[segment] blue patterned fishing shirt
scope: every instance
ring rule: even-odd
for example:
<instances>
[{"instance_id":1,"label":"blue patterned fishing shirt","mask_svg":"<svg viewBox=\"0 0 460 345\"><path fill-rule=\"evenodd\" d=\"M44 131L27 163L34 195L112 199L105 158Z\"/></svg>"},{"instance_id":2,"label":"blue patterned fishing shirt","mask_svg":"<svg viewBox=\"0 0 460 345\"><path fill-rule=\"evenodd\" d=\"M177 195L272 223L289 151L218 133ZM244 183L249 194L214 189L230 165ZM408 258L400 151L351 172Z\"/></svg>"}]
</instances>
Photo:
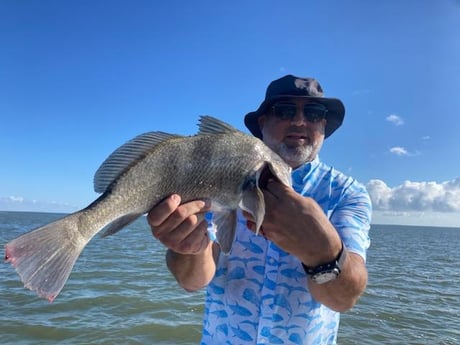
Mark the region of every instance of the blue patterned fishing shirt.
<instances>
[{"instance_id":1,"label":"blue patterned fishing shirt","mask_svg":"<svg viewBox=\"0 0 460 345\"><path fill-rule=\"evenodd\" d=\"M300 344L317 345L336 344L340 314L314 300L308 289L307 278L299 260L295 257L285 252L272 242L261 236L257 236L246 228L246 219L239 213L236 236L230 255L220 255L214 278L207 287L202 345L277 344ZM365 258L370 242L368 235L370 226L371 206L369 195L363 185L321 162L318 158L292 171L293 187L300 194L315 199L333 224L348 250Z\"/></svg>"}]
</instances>

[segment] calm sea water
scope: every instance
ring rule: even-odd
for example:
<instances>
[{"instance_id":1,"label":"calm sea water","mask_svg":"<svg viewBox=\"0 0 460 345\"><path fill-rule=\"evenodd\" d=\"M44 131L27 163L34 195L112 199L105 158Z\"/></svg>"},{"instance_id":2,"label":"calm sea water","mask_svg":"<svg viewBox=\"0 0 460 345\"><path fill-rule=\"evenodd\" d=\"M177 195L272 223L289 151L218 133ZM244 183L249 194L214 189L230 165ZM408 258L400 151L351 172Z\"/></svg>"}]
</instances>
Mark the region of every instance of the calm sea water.
<instances>
[{"instance_id":1,"label":"calm sea water","mask_svg":"<svg viewBox=\"0 0 460 345\"><path fill-rule=\"evenodd\" d=\"M105 239L95 238L85 249L74 268L69 280L58 298L51 304L23 288L15 271L9 264L0 264L0 344L34 344L198 344L200 337L204 292L186 293L179 289L164 265L164 248L154 240L144 219L140 219L121 232ZM340 345L355 344L415 344L460 345L460 229L448 228L389 226L374 225L371 230L372 246L368 253L369 284L366 292L353 310L342 315L338 341ZM62 216L56 214L9 212L0 212L0 242L2 246L21 233Z\"/></svg>"}]
</instances>

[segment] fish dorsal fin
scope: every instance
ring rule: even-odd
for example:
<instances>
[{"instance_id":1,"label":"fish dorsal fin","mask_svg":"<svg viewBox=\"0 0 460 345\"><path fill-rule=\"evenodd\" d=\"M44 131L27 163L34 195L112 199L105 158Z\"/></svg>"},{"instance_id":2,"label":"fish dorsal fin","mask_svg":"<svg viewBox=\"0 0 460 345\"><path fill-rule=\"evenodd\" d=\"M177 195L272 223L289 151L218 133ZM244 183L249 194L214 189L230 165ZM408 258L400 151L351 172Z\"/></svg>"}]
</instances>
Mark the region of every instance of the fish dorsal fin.
<instances>
[{"instance_id":1,"label":"fish dorsal fin","mask_svg":"<svg viewBox=\"0 0 460 345\"><path fill-rule=\"evenodd\" d=\"M101 193L105 192L112 183L131 166L144 157L155 147L159 144L170 139L179 137L181 136L162 132L147 132L136 137L127 142L114 151L102 164L96 172L94 178L94 192Z\"/></svg>"},{"instance_id":2,"label":"fish dorsal fin","mask_svg":"<svg viewBox=\"0 0 460 345\"><path fill-rule=\"evenodd\" d=\"M208 135L230 133L240 132L230 125L216 118L206 115L202 115L204 116L200 116L199 131L198 135Z\"/></svg>"}]
</instances>

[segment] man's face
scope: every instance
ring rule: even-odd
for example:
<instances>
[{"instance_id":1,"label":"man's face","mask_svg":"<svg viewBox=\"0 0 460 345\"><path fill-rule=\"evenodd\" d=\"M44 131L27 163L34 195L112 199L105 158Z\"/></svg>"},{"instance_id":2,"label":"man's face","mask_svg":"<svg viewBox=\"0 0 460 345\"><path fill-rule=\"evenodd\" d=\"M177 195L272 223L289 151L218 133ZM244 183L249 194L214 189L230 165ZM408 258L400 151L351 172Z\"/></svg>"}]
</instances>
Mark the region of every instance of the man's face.
<instances>
[{"instance_id":1,"label":"man's face","mask_svg":"<svg viewBox=\"0 0 460 345\"><path fill-rule=\"evenodd\" d=\"M319 152L324 140L324 132L326 124L326 120L323 115L320 106L308 100L292 98L275 104L267 110L266 114L260 116L258 120L265 144L281 156L292 168L296 168L302 164L313 160Z\"/></svg>"}]
</instances>

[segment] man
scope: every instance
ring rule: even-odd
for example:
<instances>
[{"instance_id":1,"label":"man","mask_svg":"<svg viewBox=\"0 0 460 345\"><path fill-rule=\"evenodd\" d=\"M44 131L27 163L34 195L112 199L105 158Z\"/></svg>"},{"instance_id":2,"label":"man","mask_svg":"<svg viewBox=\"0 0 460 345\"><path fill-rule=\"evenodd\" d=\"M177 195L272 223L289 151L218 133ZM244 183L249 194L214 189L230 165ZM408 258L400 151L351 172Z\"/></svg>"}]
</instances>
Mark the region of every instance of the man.
<instances>
[{"instance_id":1,"label":"man","mask_svg":"<svg viewBox=\"0 0 460 345\"><path fill-rule=\"evenodd\" d=\"M154 236L169 248L166 255L167 265L181 286L189 292L207 286L204 326L201 344L336 344L340 312L351 309L365 288L368 279L365 264L366 251L369 245L368 231L370 226L371 205L368 193L362 185L321 162L318 157L323 141L342 125L345 110L341 100L323 97L323 91L315 79L287 75L271 83L267 89L266 97L257 111L246 114L245 123L253 135L260 138L292 167L293 191L270 177L263 191L266 205L266 213L260 235L255 235L253 219L246 213L240 215L234 243L229 255L220 255L218 246L206 236L207 223L203 216L211 208L208 202L199 200L182 204L179 196L175 194L152 209L147 217Z\"/></svg>"}]
</instances>

